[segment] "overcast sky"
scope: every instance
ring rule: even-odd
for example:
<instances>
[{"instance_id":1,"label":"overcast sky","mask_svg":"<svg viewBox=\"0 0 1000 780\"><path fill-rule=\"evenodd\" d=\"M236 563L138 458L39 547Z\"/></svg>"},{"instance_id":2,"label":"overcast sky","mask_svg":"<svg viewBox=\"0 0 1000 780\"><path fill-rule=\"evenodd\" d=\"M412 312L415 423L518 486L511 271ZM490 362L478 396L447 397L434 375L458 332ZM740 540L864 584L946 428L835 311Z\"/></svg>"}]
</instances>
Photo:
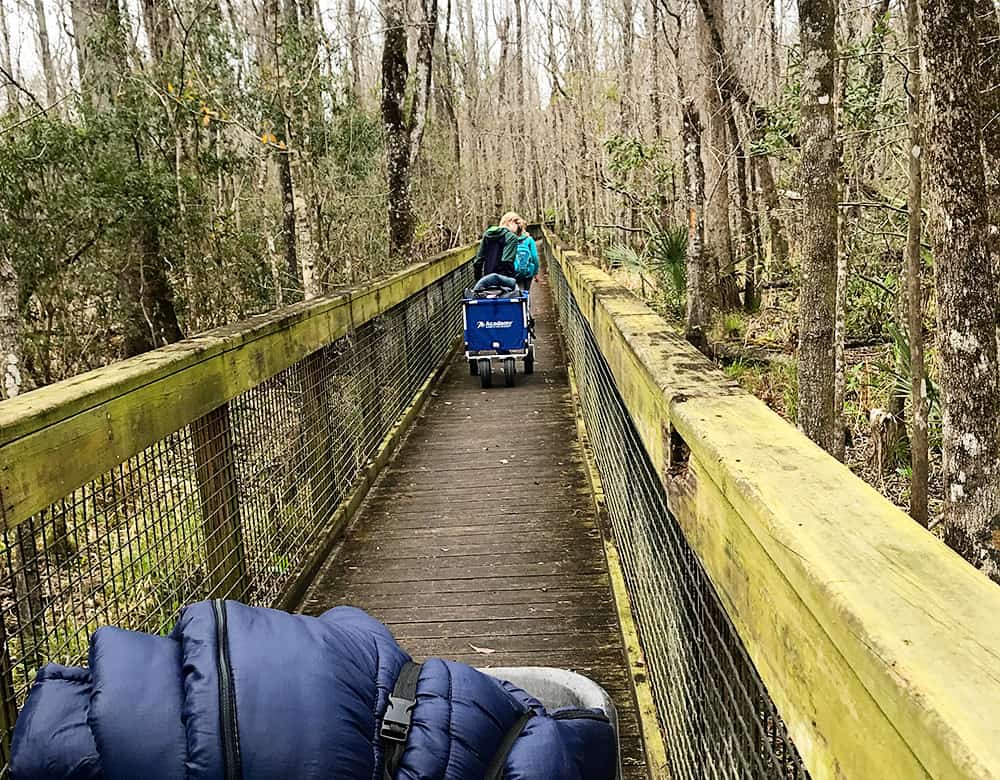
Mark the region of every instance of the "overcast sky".
<instances>
[{"instance_id":1,"label":"overcast sky","mask_svg":"<svg viewBox=\"0 0 1000 780\"><path fill-rule=\"evenodd\" d=\"M23 83L40 97L45 93L37 50L35 17L32 0L0 0L6 10L15 70ZM71 43L71 25L68 0L44 0L53 59L64 84L68 75L75 74L75 56ZM324 26L334 42L342 41L341 18L342 0L318 0ZM494 16L499 16L499 10L489 11L489 24L483 25L487 13L486 2L499 9L505 0L474 1L473 5L479 17L480 35L484 29L489 31L493 59L498 56ZM543 100L547 99L548 80L542 59L544 52L540 45L526 46L528 67L534 68ZM535 33L539 38L544 35L545 16L543 6L547 7L547 0L528 0L527 24L536 26ZM795 22L795 0L775 0L776 11L786 35ZM144 46L143 34L139 23L138 0L124 0L133 20L140 46ZM373 0L359 0L358 7L371 19L378 19L377 1ZM367 59L372 60L378 54L369 41ZM642 33L642 15L637 13L636 28ZM372 35L377 35L378 22L371 24ZM603 22L600 13L595 13L595 20L598 26ZM451 34L457 37L457 23L453 21ZM446 5L446 0L438 0L442 13ZM867 0L857 0L863 5ZM376 64L368 62L370 68Z\"/></svg>"}]
</instances>

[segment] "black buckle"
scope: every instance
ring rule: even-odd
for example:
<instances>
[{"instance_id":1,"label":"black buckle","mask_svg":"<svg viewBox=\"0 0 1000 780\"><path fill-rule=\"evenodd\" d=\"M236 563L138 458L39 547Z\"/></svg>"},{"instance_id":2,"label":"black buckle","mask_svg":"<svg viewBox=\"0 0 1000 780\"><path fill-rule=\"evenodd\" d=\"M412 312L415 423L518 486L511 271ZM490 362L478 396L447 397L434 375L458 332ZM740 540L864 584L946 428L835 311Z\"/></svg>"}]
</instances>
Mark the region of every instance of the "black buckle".
<instances>
[{"instance_id":1,"label":"black buckle","mask_svg":"<svg viewBox=\"0 0 1000 780\"><path fill-rule=\"evenodd\" d=\"M389 696L389 704L381 725L380 734L383 739L402 743L406 741L410 729L411 719L411 712L415 705L415 700L391 696Z\"/></svg>"}]
</instances>

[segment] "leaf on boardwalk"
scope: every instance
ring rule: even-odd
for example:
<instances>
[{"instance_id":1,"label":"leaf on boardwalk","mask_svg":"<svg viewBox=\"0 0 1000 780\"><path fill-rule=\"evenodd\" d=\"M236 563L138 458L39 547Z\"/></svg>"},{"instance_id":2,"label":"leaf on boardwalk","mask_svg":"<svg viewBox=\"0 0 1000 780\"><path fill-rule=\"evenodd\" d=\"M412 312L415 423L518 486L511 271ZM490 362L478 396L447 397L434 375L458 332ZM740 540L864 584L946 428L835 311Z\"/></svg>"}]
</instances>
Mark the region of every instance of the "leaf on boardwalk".
<instances>
[{"instance_id":1,"label":"leaf on boardwalk","mask_svg":"<svg viewBox=\"0 0 1000 780\"><path fill-rule=\"evenodd\" d=\"M479 647L470 643L469 647L473 649L475 652L488 655L497 652L493 649L489 648L485 648Z\"/></svg>"}]
</instances>

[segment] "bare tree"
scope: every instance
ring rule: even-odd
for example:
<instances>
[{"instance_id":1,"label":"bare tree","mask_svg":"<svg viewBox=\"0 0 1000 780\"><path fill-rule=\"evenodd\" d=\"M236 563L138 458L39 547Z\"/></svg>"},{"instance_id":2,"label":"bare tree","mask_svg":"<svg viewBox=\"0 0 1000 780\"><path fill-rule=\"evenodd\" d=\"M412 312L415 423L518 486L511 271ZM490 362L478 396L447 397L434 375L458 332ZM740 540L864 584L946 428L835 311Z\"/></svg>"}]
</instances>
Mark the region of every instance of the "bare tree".
<instances>
[{"instance_id":1,"label":"bare tree","mask_svg":"<svg viewBox=\"0 0 1000 780\"><path fill-rule=\"evenodd\" d=\"M990 200L991 250L995 262L1000 263L1000 26L999 11L994 0L974 0L979 39L980 67L979 85L982 102L983 143L986 163L987 185Z\"/></svg>"},{"instance_id":2,"label":"bare tree","mask_svg":"<svg viewBox=\"0 0 1000 780\"><path fill-rule=\"evenodd\" d=\"M0 1L0 70L3 70L0 74L4 82L4 89L6 96L6 107L8 112L16 112L19 108L18 90L14 78L14 73L6 8L4 3Z\"/></svg>"},{"instance_id":3,"label":"bare tree","mask_svg":"<svg viewBox=\"0 0 1000 780\"><path fill-rule=\"evenodd\" d=\"M725 310L739 306L738 294L734 274L734 255L731 226L729 219L730 196L729 181L729 164L730 150L725 113L725 107L718 90L718 68L710 67L707 72L713 76L706 80L704 92L704 126L705 138L702 144L702 154L706 172L705 232L705 247L716 300ZM712 55L706 51L705 55L711 61Z\"/></svg>"},{"instance_id":4,"label":"bare tree","mask_svg":"<svg viewBox=\"0 0 1000 780\"><path fill-rule=\"evenodd\" d=\"M385 26L382 59L382 86L381 109L387 156L387 168L389 233L391 250L398 254L405 253L409 247L414 230L410 186L410 135L404 108L404 103L408 74L408 65L406 56L405 7L403 0L382 0L382 14Z\"/></svg>"},{"instance_id":5,"label":"bare tree","mask_svg":"<svg viewBox=\"0 0 1000 780\"><path fill-rule=\"evenodd\" d=\"M414 227L410 186L411 167L418 157L427 116L432 75L432 53L437 24L437 0L421 0L424 14L419 34L416 65L415 92L409 112L404 105L409 74L406 52L405 0L382 0L381 8L385 26L382 59L381 111L386 147L390 248L394 254L406 254L411 243Z\"/></svg>"},{"instance_id":6,"label":"bare tree","mask_svg":"<svg viewBox=\"0 0 1000 780\"><path fill-rule=\"evenodd\" d=\"M634 81L633 68L635 53L635 9L634 0L622 0L621 9L621 41L622 71L619 97L621 130L624 135L634 134L637 130L636 109L633 94Z\"/></svg>"},{"instance_id":7,"label":"bare tree","mask_svg":"<svg viewBox=\"0 0 1000 780\"><path fill-rule=\"evenodd\" d=\"M799 308L798 401L798 425L811 439L831 453L838 449L836 439L844 433L837 430L834 403L834 381L835 363L834 336L838 235L838 203L839 159L834 108L834 68L836 57L835 36L838 0L798 0L802 62L800 131L802 146L800 176L803 197L801 282Z\"/></svg>"},{"instance_id":8,"label":"bare tree","mask_svg":"<svg viewBox=\"0 0 1000 780\"><path fill-rule=\"evenodd\" d=\"M309 72L308 63L320 60L321 53L312 8L301 0L284 0L284 34L297 42L295 50L301 60L284 63L280 85L287 153L283 155L288 177L287 187L291 190L295 258L301 277L305 298L314 298L322 292L317 264L318 242L316 238L318 217L320 209L311 175L311 149L307 129L322 112L322 106L305 80L296 82L302 86L294 90L289 78L289 72ZM301 93L308 90L309 98Z\"/></svg>"},{"instance_id":9,"label":"bare tree","mask_svg":"<svg viewBox=\"0 0 1000 780\"><path fill-rule=\"evenodd\" d=\"M986 179L982 142L983 112L978 80L980 70L977 23L961 0L922 0L924 47L927 63L929 108L928 113L929 169L935 217L933 235L943 417L943 464L945 487L945 539L957 552L993 578L1000 582L1000 555L995 540L1000 520L1000 433L997 423L1000 400L1000 374L997 362L997 266L990 254Z\"/></svg>"},{"instance_id":10,"label":"bare tree","mask_svg":"<svg viewBox=\"0 0 1000 780\"><path fill-rule=\"evenodd\" d=\"M121 79L127 72L127 40L124 32L120 10L117 0L71 0L72 15L81 88L85 100L93 110L101 111L109 109L115 100Z\"/></svg>"},{"instance_id":11,"label":"bare tree","mask_svg":"<svg viewBox=\"0 0 1000 780\"><path fill-rule=\"evenodd\" d=\"M768 121L767 112L751 95L739 70L735 66L724 42L717 6L719 0L697 0L707 27L720 73L717 78L718 89L724 101L738 103L743 109L750 125L750 141L760 140ZM771 249L771 271L779 275L787 272L789 248L779 214L780 204L769 157L763 154L754 156L756 174L764 201ZM773 7L770 12L773 20Z\"/></svg>"},{"instance_id":12,"label":"bare tree","mask_svg":"<svg viewBox=\"0 0 1000 780\"><path fill-rule=\"evenodd\" d=\"M437 0L421 0L422 14L417 46L417 51L412 109L409 119L410 137L409 141L410 151L409 167L415 166L420 153L428 115L432 81L432 60L438 23L438 9Z\"/></svg>"},{"instance_id":13,"label":"bare tree","mask_svg":"<svg viewBox=\"0 0 1000 780\"><path fill-rule=\"evenodd\" d=\"M153 57L156 62L163 63L172 50L174 42L174 12L169 3L165 3L160 0L142 0L142 10L146 28L147 37Z\"/></svg>"},{"instance_id":14,"label":"bare tree","mask_svg":"<svg viewBox=\"0 0 1000 780\"><path fill-rule=\"evenodd\" d=\"M126 356L132 356L177 340L183 337L175 309L172 289L167 276L167 262L156 209L153 203L141 198L136 201L132 217L135 223L138 251L125 256L117 269L124 334L124 351ZM82 89L86 101L94 111L108 112L119 108L119 85L128 72L128 36L117 0L74 0L72 10ZM159 149L146 150L146 139L138 128L134 126L130 145L136 172L144 170L146 155L159 153ZM123 113L130 122L137 121L127 112Z\"/></svg>"},{"instance_id":15,"label":"bare tree","mask_svg":"<svg viewBox=\"0 0 1000 780\"><path fill-rule=\"evenodd\" d=\"M0 399L11 398L18 395L22 388L22 377L20 368L21 358L21 321L19 307L19 282L17 273L8 254L0 250Z\"/></svg>"},{"instance_id":16,"label":"bare tree","mask_svg":"<svg viewBox=\"0 0 1000 780\"><path fill-rule=\"evenodd\" d=\"M910 441L911 451L911 466L910 515L923 526L928 525L928 395L924 359L921 248L922 214L922 133L919 10L918 0L906 0L906 23L908 51L908 69L906 81L908 104L908 229L905 261L907 288L908 331L910 358L911 406L913 423Z\"/></svg>"},{"instance_id":17,"label":"bare tree","mask_svg":"<svg viewBox=\"0 0 1000 780\"><path fill-rule=\"evenodd\" d=\"M49 106L55 105L57 98L57 77L52 57L45 9L44 0L34 0L34 7L37 32L38 55L41 63L46 87L46 98Z\"/></svg>"},{"instance_id":18,"label":"bare tree","mask_svg":"<svg viewBox=\"0 0 1000 780\"><path fill-rule=\"evenodd\" d=\"M710 0L699 0L699 6L711 46L711 71L714 81L713 88L718 91L719 99L717 105L720 121L724 123L730 146L728 153L735 161L741 235L741 250L746 264L744 274L744 306L748 311L754 308L755 280L753 249L751 241L753 232L747 182L746 159L735 114L736 106L735 92L743 89L741 85L733 86L734 74L730 72L723 42L721 22ZM724 305L731 306L738 302L734 296L735 291L732 282L724 282L721 294ZM729 192L728 187L720 188L719 199L726 201L726 226L728 229L728 210ZM731 237L729 243L730 265L735 266ZM723 169L722 174L727 175L728 171Z\"/></svg>"},{"instance_id":19,"label":"bare tree","mask_svg":"<svg viewBox=\"0 0 1000 780\"><path fill-rule=\"evenodd\" d=\"M362 93L361 86L360 18L357 6L357 0L347 0L346 13L347 28L346 32L350 63L350 91L354 100L360 102Z\"/></svg>"},{"instance_id":20,"label":"bare tree","mask_svg":"<svg viewBox=\"0 0 1000 780\"><path fill-rule=\"evenodd\" d=\"M709 305L707 291L707 275L704 239L705 176L700 147L703 129L694 100L687 99L683 105L683 136L688 188L688 242L686 266L686 321L685 338L702 352L708 354Z\"/></svg>"},{"instance_id":21,"label":"bare tree","mask_svg":"<svg viewBox=\"0 0 1000 780\"><path fill-rule=\"evenodd\" d=\"M648 33L650 41L650 68L648 85L655 140L659 142L663 139L664 131L663 125L664 121L661 95L660 90L660 59L659 55L660 21L660 0L650 0L649 9L650 28Z\"/></svg>"}]
</instances>

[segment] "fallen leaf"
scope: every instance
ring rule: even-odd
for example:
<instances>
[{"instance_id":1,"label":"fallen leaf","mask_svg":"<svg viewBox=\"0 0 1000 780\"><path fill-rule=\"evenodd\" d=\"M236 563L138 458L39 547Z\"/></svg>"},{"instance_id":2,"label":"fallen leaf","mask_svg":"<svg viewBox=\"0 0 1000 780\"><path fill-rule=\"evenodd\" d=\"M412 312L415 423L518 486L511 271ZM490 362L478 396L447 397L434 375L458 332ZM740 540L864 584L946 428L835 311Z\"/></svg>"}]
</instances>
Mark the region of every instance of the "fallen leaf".
<instances>
[{"instance_id":1,"label":"fallen leaf","mask_svg":"<svg viewBox=\"0 0 1000 780\"><path fill-rule=\"evenodd\" d=\"M477 646L470 643L469 647L473 649L475 652L488 655L497 652L493 649L487 648L482 648Z\"/></svg>"}]
</instances>

